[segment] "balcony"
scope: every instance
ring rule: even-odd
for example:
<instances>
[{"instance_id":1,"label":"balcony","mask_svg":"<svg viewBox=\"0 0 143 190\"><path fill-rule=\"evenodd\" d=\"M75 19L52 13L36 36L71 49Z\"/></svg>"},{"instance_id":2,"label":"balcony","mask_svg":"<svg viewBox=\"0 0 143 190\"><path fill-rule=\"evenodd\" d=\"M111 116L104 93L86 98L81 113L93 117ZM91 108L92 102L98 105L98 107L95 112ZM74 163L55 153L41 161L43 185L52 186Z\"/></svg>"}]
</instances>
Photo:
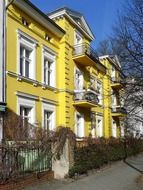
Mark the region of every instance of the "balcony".
<instances>
[{"instance_id":1,"label":"balcony","mask_svg":"<svg viewBox=\"0 0 143 190\"><path fill-rule=\"evenodd\" d=\"M75 90L74 93L74 101L73 105L75 106L87 108L90 108L98 106L98 102L99 102L97 93L93 93L95 92L90 90L91 89L84 90L84 89L82 90Z\"/></svg>"},{"instance_id":2,"label":"balcony","mask_svg":"<svg viewBox=\"0 0 143 190\"><path fill-rule=\"evenodd\" d=\"M121 82L121 79L117 79L117 77L112 77L111 80L111 87L116 90L119 90L123 88L123 86Z\"/></svg>"},{"instance_id":3,"label":"balcony","mask_svg":"<svg viewBox=\"0 0 143 190\"><path fill-rule=\"evenodd\" d=\"M101 71L105 73L106 72L106 68L99 60L98 56L95 51L90 45L86 43L82 43L82 44L75 45L74 47L73 56L73 60L77 63L83 66L94 66Z\"/></svg>"},{"instance_id":4,"label":"balcony","mask_svg":"<svg viewBox=\"0 0 143 190\"><path fill-rule=\"evenodd\" d=\"M125 117L127 114L127 112L125 108L121 106L114 106L116 107L112 107L112 116L115 117Z\"/></svg>"}]
</instances>

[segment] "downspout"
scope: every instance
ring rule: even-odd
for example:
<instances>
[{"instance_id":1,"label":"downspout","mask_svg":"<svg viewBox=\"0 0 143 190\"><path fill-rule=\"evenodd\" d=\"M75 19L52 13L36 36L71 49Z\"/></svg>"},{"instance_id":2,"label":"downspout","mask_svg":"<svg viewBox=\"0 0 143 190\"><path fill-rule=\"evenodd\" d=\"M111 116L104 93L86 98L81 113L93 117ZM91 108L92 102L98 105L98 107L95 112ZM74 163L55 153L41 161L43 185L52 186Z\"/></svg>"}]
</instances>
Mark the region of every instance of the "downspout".
<instances>
[{"instance_id":1,"label":"downspout","mask_svg":"<svg viewBox=\"0 0 143 190\"><path fill-rule=\"evenodd\" d=\"M14 1L15 0L11 0L6 6L6 0L2 0L1 2L2 13L1 17L2 21L2 37L1 35L2 39L2 57L1 61L2 61L1 65L2 71L1 71L2 73L1 78L2 76L1 81L1 86L2 90L1 88L2 93L1 91L0 103L1 109L4 109L4 110L1 110L0 115L0 142L1 144L4 140L4 115L5 109L4 108L6 107L6 56L7 58L6 53L7 48L6 43L6 37L7 33L6 35L7 30L5 29L7 29L6 22L6 12L8 8Z\"/></svg>"}]
</instances>

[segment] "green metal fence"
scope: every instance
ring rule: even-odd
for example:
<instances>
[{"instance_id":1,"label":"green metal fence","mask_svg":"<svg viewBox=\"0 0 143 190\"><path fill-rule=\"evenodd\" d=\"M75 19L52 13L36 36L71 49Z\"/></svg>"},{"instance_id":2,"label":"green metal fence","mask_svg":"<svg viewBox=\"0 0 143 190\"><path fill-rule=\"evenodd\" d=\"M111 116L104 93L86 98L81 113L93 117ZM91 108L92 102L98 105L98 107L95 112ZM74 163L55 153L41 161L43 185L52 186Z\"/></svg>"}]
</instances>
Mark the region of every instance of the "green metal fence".
<instances>
[{"instance_id":1,"label":"green metal fence","mask_svg":"<svg viewBox=\"0 0 143 190\"><path fill-rule=\"evenodd\" d=\"M0 164L0 183L1 183L8 180L13 178L17 178L25 176L34 172L39 172L51 170L52 164L52 157L51 146L51 142L47 142L46 144L43 144L39 142L37 143L28 144L24 143L23 145L10 145L8 144L0 147L0 155L1 159Z\"/></svg>"}]
</instances>

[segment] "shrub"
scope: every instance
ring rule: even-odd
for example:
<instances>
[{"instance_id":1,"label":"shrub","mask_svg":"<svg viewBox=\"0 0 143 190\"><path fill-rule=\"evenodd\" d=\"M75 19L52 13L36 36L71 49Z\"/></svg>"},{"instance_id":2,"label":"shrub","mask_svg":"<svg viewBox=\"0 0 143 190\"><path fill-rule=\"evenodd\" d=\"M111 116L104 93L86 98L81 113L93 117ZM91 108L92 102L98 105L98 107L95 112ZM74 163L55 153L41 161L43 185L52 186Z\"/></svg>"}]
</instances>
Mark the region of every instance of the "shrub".
<instances>
[{"instance_id":1,"label":"shrub","mask_svg":"<svg viewBox=\"0 0 143 190\"><path fill-rule=\"evenodd\" d=\"M74 165L69 171L69 176L72 177L76 174L80 174L88 172L87 171L87 170L99 168L105 164L109 163L108 162L120 160L124 158L127 152L127 156L135 155L143 151L143 140L139 139L130 138L126 139L126 147L125 149L125 144L123 140L121 139L116 139L112 137L108 139L102 138L94 139L88 138L90 139L84 139L84 141L83 146L79 146L75 146L74 153ZM82 144L82 140L80 143Z\"/></svg>"}]
</instances>

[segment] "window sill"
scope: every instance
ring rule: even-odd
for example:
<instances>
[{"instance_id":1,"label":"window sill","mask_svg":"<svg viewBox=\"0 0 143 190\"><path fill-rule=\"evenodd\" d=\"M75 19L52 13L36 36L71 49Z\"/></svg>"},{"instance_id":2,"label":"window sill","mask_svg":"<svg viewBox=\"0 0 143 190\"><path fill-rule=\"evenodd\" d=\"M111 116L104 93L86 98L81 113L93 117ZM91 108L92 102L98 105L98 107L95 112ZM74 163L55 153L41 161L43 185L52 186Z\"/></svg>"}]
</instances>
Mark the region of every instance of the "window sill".
<instances>
[{"instance_id":1,"label":"window sill","mask_svg":"<svg viewBox=\"0 0 143 190\"><path fill-rule=\"evenodd\" d=\"M11 76L16 78L18 80L16 81L22 82L23 81L28 83L33 84L34 87L41 86L43 90L44 88L46 91L46 89L56 92L57 92L57 88L44 84L36 80L29 78L26 77L10 71L7 71L6 73Z\"/></svg>"},{"instance_id":2,"label":"window sill","mask_svg":"<svg viewBox=\"0 0 143 190\"><path fill-rule=\"evenodd\" d=\"M42 84L44 83L40 84L42 85L42 89L47 89L57 92L57 89L54 87L50 86L46 84Z\"/></svg>"}]
</instances>

